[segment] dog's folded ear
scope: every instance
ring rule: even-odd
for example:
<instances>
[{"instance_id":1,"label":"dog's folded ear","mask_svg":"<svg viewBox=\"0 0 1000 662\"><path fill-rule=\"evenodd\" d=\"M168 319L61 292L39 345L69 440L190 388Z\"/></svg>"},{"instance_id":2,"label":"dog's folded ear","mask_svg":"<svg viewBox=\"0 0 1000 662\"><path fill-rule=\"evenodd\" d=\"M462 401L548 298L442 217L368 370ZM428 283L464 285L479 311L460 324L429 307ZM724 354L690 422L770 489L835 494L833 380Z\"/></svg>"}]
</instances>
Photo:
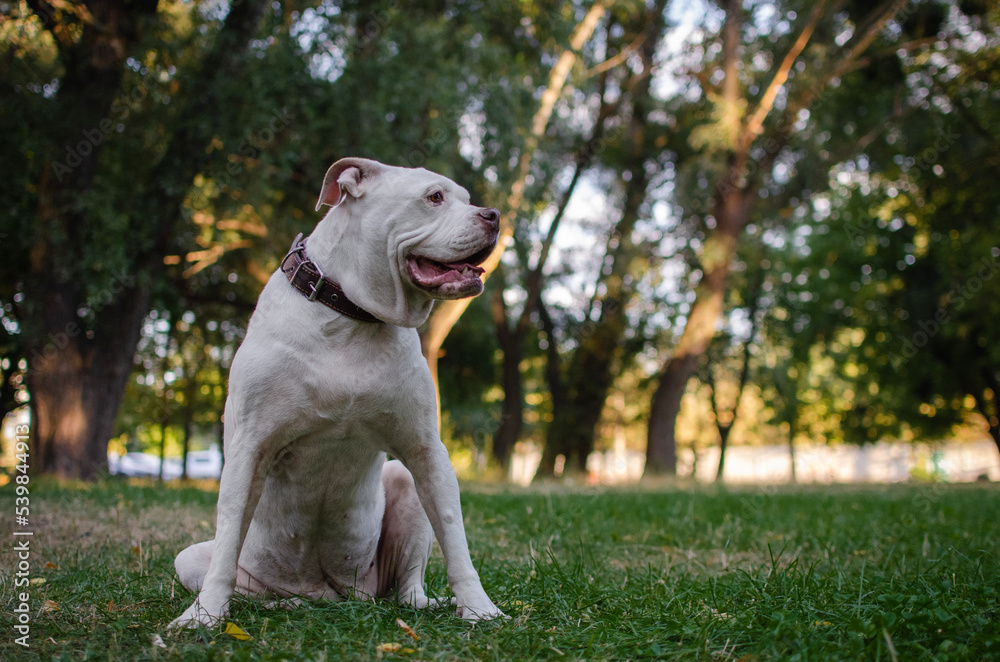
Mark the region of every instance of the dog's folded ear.
<instances>
[{"instance_id":1,"label":"dog's folded ear","mask_svg":"<svg viewBox=\"0 0 1000 662\"><path fill-rule=\"evenodd\" d=\"M327 171L316 207L317 212L323 205L336 206L342 202L345 195L349 195L355 198L360 198L363 194L364 183L378 175L384 166L376 161L361 158L349 157L337 161Z\"/></svg>"}]
</instances>

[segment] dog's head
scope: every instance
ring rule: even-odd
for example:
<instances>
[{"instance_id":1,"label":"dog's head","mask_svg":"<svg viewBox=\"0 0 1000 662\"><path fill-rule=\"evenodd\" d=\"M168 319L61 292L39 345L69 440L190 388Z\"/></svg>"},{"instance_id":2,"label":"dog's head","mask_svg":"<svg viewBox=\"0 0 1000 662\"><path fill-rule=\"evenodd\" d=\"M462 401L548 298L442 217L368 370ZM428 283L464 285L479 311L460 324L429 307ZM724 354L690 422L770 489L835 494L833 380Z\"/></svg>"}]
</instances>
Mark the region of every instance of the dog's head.
<instances>
[{"instance_id":1,"label":"dog's head","mask_svg":"<svg viewBox=\"0 0 1000 662\"><path fill-rule=\"evenodd\" d=\"M419 326L429 314L433 300L470 297L482 293L482 264L496 247L499 230L499 211L471 205L468 192L447 178L423 169L397 168L366 159L348 158L337 161L326 173L317 205L317 211L325 205L332 207L308 240L308 253L332 279L337 280L350 299L384 321L403 326Z\"/></svg>"}]
</instances>

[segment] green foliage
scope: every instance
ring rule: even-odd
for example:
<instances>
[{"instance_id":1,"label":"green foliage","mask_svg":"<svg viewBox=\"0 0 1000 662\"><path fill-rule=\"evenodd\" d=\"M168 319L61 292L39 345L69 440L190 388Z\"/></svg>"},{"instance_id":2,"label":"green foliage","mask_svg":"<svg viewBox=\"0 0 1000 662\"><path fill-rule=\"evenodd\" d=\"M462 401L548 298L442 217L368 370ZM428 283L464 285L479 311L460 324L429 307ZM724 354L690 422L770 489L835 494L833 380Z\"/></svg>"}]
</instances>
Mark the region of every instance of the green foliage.
<instances>
[{"instance_id":1,"label":"green foliage","mask_svg":"<svg viewBox=\"0 0 1000 662\"><path fill-rule=\"evenodd\" d=\"M211 317L212 310L203 307L198 315L189 310L180 317L172 318L153 311L145 326L137 351L133 378L127 387L123 406L120 410L116 426L119 443L116 450L142 451L158 454L165 435L167 457L180 456L185 434L190 435L189 450L199 450L215 445L221 447L221 413L224 407L228 369L237 344L243 335L244 325L234 325L227 317L223 308L221 319Z\"/></svg>"},{"instance_id":2,"label":"green foliage","mask_svg":"<svg viewBox=\"0 0 1000 662\"><path fill-rule=\"evenodd\" d=\"M164 2L140 21L117 87L96 116L90 89L71 88L73 51L53 37L27 3L7 3L0 29L1 196L0 351L3 411L25 400L25 325L31 306L23 279L33 256L43 256L73 292L80 328L92 330L122 282L149 287L150 311L115 432L124 434L165 424L178 439L193 387L196 435L214 436L228 364L262 285L297 232L308 232L319 218L312 210L323 171L336 158L354 155L437 170L469 188L478 204L505 206L551 68L589 4L576 2L399 2L270 3L246 43L220 49L229 15L248 3ZM941 437L963 424L1000 423L1000 307L994 265L1000 235L997 172L1000 11L993 2L909 2L857 62L824 88L827 75L872 8L856 1L823 15L769 114L744 175L758 190L729 284L723 333L710 351L719 366L736 366L751 301L760 307L761 333L752 351L751 385L766 403L757 425L782 424L808 439L865 442L887 437ZM556 405L545 378L548 342L557 347L566 377L570 355L586 340L610 355L615 387L643 417L650 376L671 351L714 252L715 204L720 191L745 182L722 180L739 126L756 107L815 4L788 0L742 7L737 103L720 95L721 12L713 4L689 26L673 3L658 17L648 3L615 3L583 47L533 159L523 207L515 215L514 249L505 261L512 316L520 315L524 281L578 159L585 157L580 184L545 272L543 297L555 325L549 338L533 317L525 346L525 394L535 408L522 438L541 439ZM442 396L452 445L482 452L498 423L499 359L485 298L473 304L449 338L440 364ZM58 192L50 213L43 192L82 148L97 155L79 190ZM187 332L176 329L162 358L153 319L193 319ZM620 333L595 333L606 303L626 312ZM59 12L63 38L80 40L83 24L75 14ZM776 147L784 109L801 102L786 144ZM643 71L641 48L653 49L655 67Z\"/></svg>"},{"instance_id":3,"label":"green foliage","mask_svg":"<svg viewBox=\"0 0 1000 662\"><path fill-rule=\"evenodd\" d=\"M337 158L353 155L373 157L395 165L432 167L466 185L480 204L499 204L513 179L507 163L516 158L546 70L543 54L564 44L574 16L560 3L417 4L350 3L268 6L250 41L222 46L232 14L253 9L248 3L229 8L208 3L164 3L143 21L137 45L126 55L118 90L92 120L74 110L74 91L65 89L67 56L26 4L5 5L3 79L5 132L0 144L8 171L1 184L9 211L0 221L0 234L7 257L0 265L0 301L3 307L4 407L11 401L6 385L22 378L17 367L24 354L22 328L31 311L20 276L43 245L58 278L80 287L78 311L83 328L90 329L120 282L151 289L153 314L175 320L185 316L242 329L262 285L297 232L308 232L318 218L311 210L325 169ZM142 354L155 337L148 326L118 425L123 432L146 422L176 425L185 407L178 397L187 384L144 391L141 384L162 384ZM74 222L60 209L51 223L41 222L39 189L54 168L57 176L80 177L84 184L69 195ZM212 383L216 383L241 335L205 338ZM81 39L76 15L57 13L58 25L68 40ZM75 170L76 152L95 153L93 168ZM179 352L183 343L171 342L167 353Z\"/></svg>"},{"instance_id":4,"label":"green foliage","mask_svg":"<svg viewBox=\"0 0 1000 662\"><path fill-rule=\"evenodd\" d=\"M464 448L471 450L484 461L496 424L497 413L489 391L496 390L498 353L497 343L489 315L487 294L474 301L463 315L463 322L454 329L445 346L445 354L439 358L439 393L445 408L442 414L446 421L442 428L442 436L452 452Z\"/></svg>"},{"instance_id":5,"label":"green foliage","mask_svg":"<svg viewBox=\"0 0 1000 662\"><path fill-rule=\"evenodd\" d=\"M764 284L767 315L759 376L780 421L797 420L807 438L867 442L885 438L940 438L971 422L981 432L996 419L997 364L996 347L998 233L996 192L992 185L995 157L995 99L990 99L988 79L1000 45L995 17L950 15L946 22L936 6L924 4L907 9L904 33L914 46L889 62L885 53L856 75L844 77L837 88L810 107L810 129L801 134L798 161L791 170L793 187L774 201L780 206L749 227L750 234L763 238L770 275ZM970 50L969 35L978 28L986 43ZM755 265L761 257L750 248L742 262ZM942 32L948 39L927 39Z\"/></svg>"}]
</instances>

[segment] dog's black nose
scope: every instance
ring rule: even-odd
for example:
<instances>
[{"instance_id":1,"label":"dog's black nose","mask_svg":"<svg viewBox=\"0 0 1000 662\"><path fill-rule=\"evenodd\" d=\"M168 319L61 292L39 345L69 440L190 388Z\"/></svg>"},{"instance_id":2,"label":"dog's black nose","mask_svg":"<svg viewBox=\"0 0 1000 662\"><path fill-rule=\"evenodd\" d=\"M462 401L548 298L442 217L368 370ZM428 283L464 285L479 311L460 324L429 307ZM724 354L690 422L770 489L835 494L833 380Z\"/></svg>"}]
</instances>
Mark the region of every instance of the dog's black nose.
<instances>
[{"instance_id":1,"label":"dog's black nose","mask_svg":"<svg viewBox=\"0 0 1000 662\"><path fill-rule=\"evenodd\" d=\"M479 210L478 217L489 227L492 229L499 229L500 214L498 210L493 208Z\"/></svg>"}]
</instances>

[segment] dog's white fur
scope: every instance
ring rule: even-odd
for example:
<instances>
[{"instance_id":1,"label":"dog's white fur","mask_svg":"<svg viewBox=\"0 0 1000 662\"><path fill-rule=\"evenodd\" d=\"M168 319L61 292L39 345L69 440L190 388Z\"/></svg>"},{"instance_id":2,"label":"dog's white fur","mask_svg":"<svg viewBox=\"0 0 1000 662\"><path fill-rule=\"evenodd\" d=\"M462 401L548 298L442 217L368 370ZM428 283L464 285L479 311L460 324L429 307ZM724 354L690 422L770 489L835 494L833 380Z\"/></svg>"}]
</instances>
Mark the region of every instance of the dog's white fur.
<instances>
[{"instance_id":1,"label":"dog's white fur","mask_svg":"<svg viewBox=\"0 0 1000 662\"><path fill-rule=\"evenodd\" d=\"M442 549L459 616L474 620L503 615L485 592L470 557L461 512L458 483L438 431L434 388L415 328L426 320L434 300L479 295L483 285L474 269L431 286L414 276L414 256L446 263L480 261L497 243L499 213L470 205L468 193L450 180L422 169L395 168L364 159L342 159L328 170L317 208L326 203L332 207L307 240L307 254L354 302L387 324L355 321L299 294L279 269L264 288L230 372L230 389L225 408L225 467L221 478L215 539L187 547L174 561L181 583L199 595L171 627L214 624L226 616L232 592L282 599L396 596L399 601L422 609L432 603L424 593L424 573L435 534ZM387 452L399 461L385 462Z\"/></svg>"}]
</instances>

